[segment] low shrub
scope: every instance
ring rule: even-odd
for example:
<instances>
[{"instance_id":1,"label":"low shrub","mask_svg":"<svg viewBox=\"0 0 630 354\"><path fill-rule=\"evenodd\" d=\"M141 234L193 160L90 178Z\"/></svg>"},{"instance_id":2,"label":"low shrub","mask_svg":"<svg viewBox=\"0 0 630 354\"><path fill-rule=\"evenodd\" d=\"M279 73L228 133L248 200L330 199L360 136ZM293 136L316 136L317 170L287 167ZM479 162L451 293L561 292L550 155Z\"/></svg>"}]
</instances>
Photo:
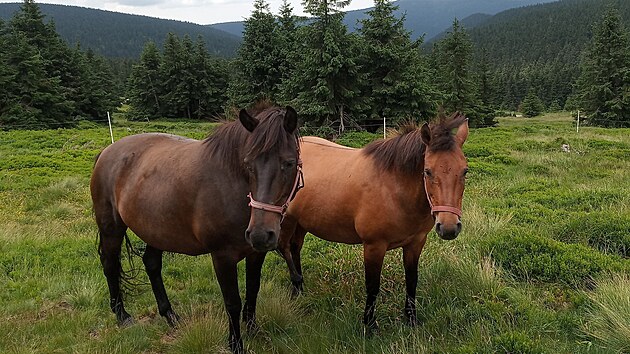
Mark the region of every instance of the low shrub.
<instances>
[{"instance_id":1,"label":"low shrub","mask_svg":"<svg viewBox=\"0 0 630 354\"><path fill-rule=\"evenodd\" d=\"M556 282L573 287L583 287L592 285L592 279L604 273L627 271L629 266L624 260L617 256L604 255L586 246L578 244L567 244L540 236L516 233L499 236L488 240L484 246L487 253L502 267L513 274L519 280L532 280L552 283Z\"/></svg>"},{"instance_id":2,"label":"low shrub","mask_svg":"<svg viewBox=\"0 0 630 354\"><path fill-rule=\"evenodd\" d=\"M554 238L562 242L581 243L587 245L605 253L616 254L625 257L630 257L630 217L617 215L601 212L594 212L592 213L577 213L568 219L554 234Z\"/></svg>"}]
</instances>

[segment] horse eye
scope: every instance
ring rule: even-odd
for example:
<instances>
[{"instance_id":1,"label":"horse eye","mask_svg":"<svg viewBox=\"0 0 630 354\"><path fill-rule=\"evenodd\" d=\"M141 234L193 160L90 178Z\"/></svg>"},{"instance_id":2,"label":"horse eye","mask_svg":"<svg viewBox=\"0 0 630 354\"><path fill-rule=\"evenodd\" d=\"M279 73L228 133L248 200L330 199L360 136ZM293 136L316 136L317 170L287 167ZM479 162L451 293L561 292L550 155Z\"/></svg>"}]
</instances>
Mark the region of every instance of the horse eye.
<instances>
[{"instance_id":1,"label":"horse eye","mask_svg":"<svg viewBox=\"0 0 630 354\"><path fill-rule=\"evenodd\" d=\"M468 168L465 168L463 172L463 173L464 178L467 174L469 170Z\"/></svg>"},{"instance_id":2,"label":"horse eye","mask_svg":"<svg viewBox=\"0 0 630 354\"><path fill-rule=\"evenodd\" d=\"M426 169L425 168L424 173L427 177L432 177L432 173L430 169Z\"/></svg>"},{"instance_id":3,"label":"horse eye","mask_svg":"<svg viewBox=\"0 0 630 354\"><path fill-rule=\"evenodd\" d=\"M287 160L282 163L282 170L288 169L292 169L296 164L296 161L294 160Z\"/></svg>"}]
</instances>

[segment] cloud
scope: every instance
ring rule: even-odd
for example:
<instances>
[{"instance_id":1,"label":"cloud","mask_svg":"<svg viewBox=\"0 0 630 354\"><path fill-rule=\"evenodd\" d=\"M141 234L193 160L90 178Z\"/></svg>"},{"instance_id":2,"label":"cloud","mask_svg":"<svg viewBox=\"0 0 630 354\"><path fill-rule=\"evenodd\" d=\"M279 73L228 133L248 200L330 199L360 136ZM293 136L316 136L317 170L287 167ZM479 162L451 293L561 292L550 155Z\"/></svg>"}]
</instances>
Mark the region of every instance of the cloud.
<instances>
[{"instance_id":1,"label":"cloud","mask_svg":"<svg viewBox=\"0 0 630 354\"><path fill-rule=\"evenodd\" d=\"M181 8L202 7L210 9L214 6L236 5L241 4L248 4L252 1L246 0L119 0L115 1L111 1L105 2L105 6L118 7L137 8L153 6L162 6L165 8ZM90 1L93 2L97 1Z\"/></svg>"}]
</instances>

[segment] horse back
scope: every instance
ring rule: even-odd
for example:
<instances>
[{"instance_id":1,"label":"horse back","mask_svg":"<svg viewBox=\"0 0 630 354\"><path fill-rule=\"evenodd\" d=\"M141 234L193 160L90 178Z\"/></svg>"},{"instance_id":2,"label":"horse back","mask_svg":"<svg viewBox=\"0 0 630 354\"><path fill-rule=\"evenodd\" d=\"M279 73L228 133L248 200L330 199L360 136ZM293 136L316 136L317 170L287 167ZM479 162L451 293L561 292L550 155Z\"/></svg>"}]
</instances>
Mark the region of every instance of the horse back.
<instances>
[{"instance_id":1,"label":"horse back","mask_svg":"<svg viewBox=\"0 0 630 354\"><path fill-rule=\"evenodd\" d=\"M307 231L319 237L330 241L353 244L368 242L386 237L391 245L398 246L418 233L430 230L432 223L431 215L419 203L423 198L421 186L421 177L413 178L377 168L372 158L358 149L347 148L320 138L303 138L301 149L305 186L298 194L290 206L288 213L290 217L294 219Z\"/></svg>"},{"instance_id":2,"label":"horse back","mask_svg":"<svg viewBox=\"0 0 630 354\"><path fill-rule=\"evenodd\" d=\"M96 162L91 182L91 188L95 212L98 218L99 209L119 215L126 226L147 243L162 250L188 254L206 253L221 246L218 242L219 236L233 225L222 225L235 218L222 207L230 198L223 196L241 185L228 181L229 174L221 164L204 154L202 142L172 135L151 133L126 137L104 149ZM246 222L246 216L238 217L240 223Z\"/></svg>"}]
</instances>

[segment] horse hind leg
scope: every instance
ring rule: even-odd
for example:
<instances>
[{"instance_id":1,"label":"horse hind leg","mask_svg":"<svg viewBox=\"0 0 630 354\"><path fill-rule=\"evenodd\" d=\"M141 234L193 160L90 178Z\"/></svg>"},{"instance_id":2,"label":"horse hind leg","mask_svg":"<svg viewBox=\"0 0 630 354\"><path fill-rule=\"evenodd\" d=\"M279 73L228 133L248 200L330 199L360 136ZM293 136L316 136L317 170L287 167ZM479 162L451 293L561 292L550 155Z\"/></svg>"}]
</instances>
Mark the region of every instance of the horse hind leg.
<instances>
[{"instance_id":1,"label":"horse hind leg","mask_svg":"<svg viewBox=\"0 0 630 354\"><path fill-rule=\"evenodd\" d=\"M110 294L110 308L115 315L119 326L123 327L133 323L133 319L129 313L125 310L121 290L121 276L122 268L120 260L121 247L124 239L127 227L121 222L117 222L113 220L104 220L104 218L99 218L97 213L97 221L99 232L99 251L100 259L105 277L106 277Z\"/></svg>"},{"instance_id":2,"label":"horse hind leg","mask_svg":"<svg viewBox=\"0 0 630 354\"><path fill-rule=\"evenodd\" d=\"M165 318L170 326L173 327L178 323L180 318L173 310L165 289L161 272L162 268L162 259L163 251L147 245L142 258L145 266L146 272L149 278L156 301L158 306L158 310L161 316Z\"/></svg>"}]
</instances>

